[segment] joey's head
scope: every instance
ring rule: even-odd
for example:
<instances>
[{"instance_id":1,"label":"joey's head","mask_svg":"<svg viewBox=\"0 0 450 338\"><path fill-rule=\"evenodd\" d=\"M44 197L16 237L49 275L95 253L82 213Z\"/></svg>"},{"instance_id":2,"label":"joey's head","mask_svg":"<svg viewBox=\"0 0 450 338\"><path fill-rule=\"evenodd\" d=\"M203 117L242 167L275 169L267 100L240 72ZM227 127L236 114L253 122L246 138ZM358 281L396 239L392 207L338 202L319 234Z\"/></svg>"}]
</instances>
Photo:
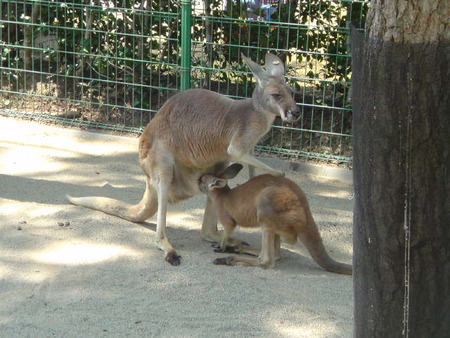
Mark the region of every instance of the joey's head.
<instances>
[{"instance_id":1,"label":"joey's head","mask_svg":"<svg viewBox=\"0 0 450 338\"><path fill-rule=\"evenodd\" d=\"M280 116L283 121L291 123L297 121L300 115L300 111L293 97L292 89L286 85L285 74L285 68L283 62L275 55L269 53L266 54L265 63L266 69L263 69L262 67L243 55L242 57L251 70L257 81L258 85L253 94L253 102L256 109L261 111L265 111Z\"/></svg>"},{"instance_id":2,"label":"joey's head","mask_svg":"<svg viewBox=\"0 0 450 338\"><path fill-rule=\"evenodd\" d=\"M212 192L216 191L218 189L228 188L228 180L234 178L240 171L244 167L238 163L234 163L225 169L221 173L216 176L211 174L205 174L200 177L199 182L199 190L208 195Z\"/></svg>"}]
</instances>

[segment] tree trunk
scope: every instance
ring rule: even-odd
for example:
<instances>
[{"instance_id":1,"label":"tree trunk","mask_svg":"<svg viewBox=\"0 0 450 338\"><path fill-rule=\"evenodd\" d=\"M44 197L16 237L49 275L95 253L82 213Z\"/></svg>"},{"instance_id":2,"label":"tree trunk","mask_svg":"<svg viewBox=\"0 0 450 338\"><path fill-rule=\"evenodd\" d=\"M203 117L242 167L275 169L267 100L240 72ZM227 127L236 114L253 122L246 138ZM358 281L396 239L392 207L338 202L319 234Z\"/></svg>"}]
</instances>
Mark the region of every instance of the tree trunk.
<instances>
[{"instance_id":1,"label":"tree trunk","mask_svg":"<svg viewBox=\"0 0 450 338\"><path fill-rule=\"evenodd\" d=\"M210 79L210 70L213 66L212 62L213 40L213 27L211 18L212 14L211 7L211 0L204 0L205 17L206 15L205 24L205 36L206 44L205 48L206 62L207 71L205 72L204 87L207 88L211 86Z\"/></svg>"},{"instance_id":2,"label":"tree trunk","mask_svg":"<svg viewBox=\"0 0 450 338\"><path fill-rule=\"evenodd\" d=\"M33 32L38 31L34 25L38 23L39 18L41 10L41 3L37 1L33 6L30 20L30 24L25 25L24 32L24 67L27 71L32 69L32 64L33 60L32 56L33 52L32 48L34 47L34 41Z\"/></svg>"},{"instance_id":3,"label":"tree trunk","mask_svg":"<svg viewBox=\"0 0 450 338\"><path fill-rule=\"evenodd\" d=\"M365 38L354 33L352 45L353 56L354 160L355 207L354 214L354 261L355 337L447 337L450 331L450 150L450 21L450 2L446 0L373 0L368 14Z\"/></svg>"}]
</instances>

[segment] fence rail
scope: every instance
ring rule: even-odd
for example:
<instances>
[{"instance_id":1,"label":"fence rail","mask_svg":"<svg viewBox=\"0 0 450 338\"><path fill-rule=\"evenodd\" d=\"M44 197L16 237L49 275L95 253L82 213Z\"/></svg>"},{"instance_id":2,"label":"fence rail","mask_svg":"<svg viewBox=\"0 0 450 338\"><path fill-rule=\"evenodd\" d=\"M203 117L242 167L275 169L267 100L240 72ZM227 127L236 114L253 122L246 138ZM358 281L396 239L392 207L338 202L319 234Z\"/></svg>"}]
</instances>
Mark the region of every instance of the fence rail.
<instances>
[{"instance_id":1,"label":"fence rail","mask_svg":"<svg viewBox=\"0 0 450 338\"><path fill-rule=\"evenodd\" d=\"M257 146L257 150L292 158L309 158L351 164L351 113L350 94L351 58L348 41L350 23L363 28L368 1L332 0L272 1L165 1L103 0L53 1L47 0L21 1L3 0L0 5L0 113L4 115L19 116L77 126L120 131L139 134L165 101L176 92L193 86L210 89L235 98L249 97L254 85L252 77L240 58L242 52L259 63L269 51L277 54L286 62L288 83L293 89L302 114L300 120L292 126L283 126L278 119L271 131Z\"/></svg>"}]
</instances>

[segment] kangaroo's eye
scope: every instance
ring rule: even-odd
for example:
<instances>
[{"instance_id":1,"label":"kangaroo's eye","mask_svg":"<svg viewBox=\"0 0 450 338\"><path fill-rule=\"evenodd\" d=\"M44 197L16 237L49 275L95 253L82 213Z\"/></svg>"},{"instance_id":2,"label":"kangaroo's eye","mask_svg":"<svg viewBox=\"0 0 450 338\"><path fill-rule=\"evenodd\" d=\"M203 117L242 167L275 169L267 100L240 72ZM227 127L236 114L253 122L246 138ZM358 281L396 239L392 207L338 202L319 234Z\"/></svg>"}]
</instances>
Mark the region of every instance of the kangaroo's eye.
<instances>
[{"instance_id":1,"label":"kangaroo's eye","mask_svg":"<svg viewBox=\"0 0 450 338\"><path fill-rule=\"evenodd\" d=\"M277 93L271 94L271 96L277 101L281 99L281 94Z\"/></svg>"}]
</instances>

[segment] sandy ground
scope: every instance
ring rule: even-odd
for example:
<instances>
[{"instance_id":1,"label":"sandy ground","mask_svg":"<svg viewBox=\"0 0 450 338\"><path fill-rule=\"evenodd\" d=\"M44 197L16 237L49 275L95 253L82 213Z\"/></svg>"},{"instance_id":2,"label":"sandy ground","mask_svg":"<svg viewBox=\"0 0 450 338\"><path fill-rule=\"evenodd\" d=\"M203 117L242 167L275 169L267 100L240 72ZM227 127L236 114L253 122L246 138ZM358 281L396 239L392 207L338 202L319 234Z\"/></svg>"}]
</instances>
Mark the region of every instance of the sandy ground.
<instances>
[{"instance_id":1,"label":"sandy ground","mask_svg":"<svg viewBox=\"0 0 450 338\"><path fill-rule=\"evenodd\" d=\"M154 246L156 217L150 218L146 224L135 224L101 213L68 204L64 197L67 192L74 196L104 195L135 203L140 200L144 190L144 179L137 162L137 139L64 129L0 117L0 337L154 337L351 337L353 328L352 297L352 277L325 272L314 263L300 243L295 246L283 245L282 258L274 269L264 270L260 268L216 266L211 263L218 255L199 235L204 202L201 195L171 207L168 217L169 239L182 257L182 264L175 268L164 261L162 253ZM291 171L286 175L300 184L309 197L312 210L331 256L345 262L352 262L352 185L348 182ZM247 241L255 248L260 248L260 231L237 229L235 236ZM238 183L247 179L246 172L239 175Z\"/></svg>"}]
</instances>

